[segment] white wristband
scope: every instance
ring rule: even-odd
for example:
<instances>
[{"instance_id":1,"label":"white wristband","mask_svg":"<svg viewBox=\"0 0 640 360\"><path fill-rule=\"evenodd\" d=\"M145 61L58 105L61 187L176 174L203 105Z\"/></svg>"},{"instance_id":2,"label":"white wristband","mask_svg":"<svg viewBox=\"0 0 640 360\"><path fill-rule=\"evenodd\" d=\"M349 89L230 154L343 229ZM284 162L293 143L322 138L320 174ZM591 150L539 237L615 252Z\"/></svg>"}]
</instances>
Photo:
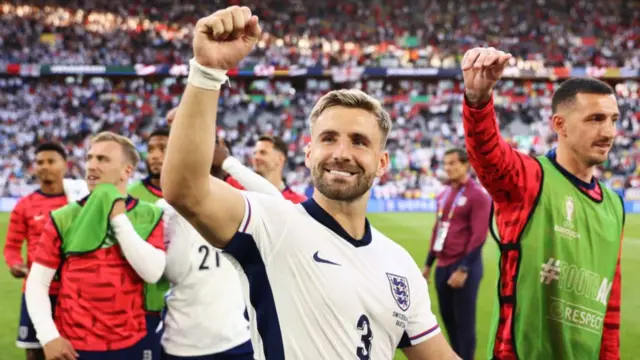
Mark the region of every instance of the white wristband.
<instances>
[{"instance_id":1,"label":"white wristband","mask_svg":"<svg viewBox=\"0 0 640 360\"><path fill-rule=\"evenodd\" d=\"M228 77L226 75L227 70L214 69L202 66L193 58L189 62L189 68L188 83L189 83L196 87L208 90L219 90L224 83L228 81Z\"/></svg>"}]
</instances>

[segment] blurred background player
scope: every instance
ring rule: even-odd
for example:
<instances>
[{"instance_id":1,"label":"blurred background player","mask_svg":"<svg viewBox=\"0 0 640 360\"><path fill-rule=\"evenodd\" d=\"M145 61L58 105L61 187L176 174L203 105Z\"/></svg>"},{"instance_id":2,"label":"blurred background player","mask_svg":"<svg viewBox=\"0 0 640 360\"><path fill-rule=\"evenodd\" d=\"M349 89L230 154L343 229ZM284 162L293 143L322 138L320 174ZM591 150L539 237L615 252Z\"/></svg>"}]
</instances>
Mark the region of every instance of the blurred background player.
<instances>
[{"instance_id":1,"label":"blurred background player","mask_svg":"<svg viewBox=\"0 0 640 360\"><path fill-rule=\"evenodd\" d=\"M476 307L478 290L483 273L482 248L487 236L489 222L490 200L479 184L470 178L468 157L466 151L460 148L446 150L444 157L444 170L447 175L447 185L437 199L437 217L433 228L424 275L428 280L433 263L437 260L435 280L441 315L454 351L464 360L473 360L476 346Z\"/></svg>"},{"instance_id":2,"label":"blurred background player","mask_svg":"<svg viewBox=\"0 0 640 360\"><path fill-rule=\"evenodd\" d=\"M391 119L378 101L358 90L333 91L322 97L311 112L312 141L307 149L306 164L312 173L315 187L314 198L300 205L271 196L239 191L209 176L215 139L216 117L221 85L226 82L226 69L232 68L251 51L261 33L257 17L246 7L232 6L199 20L193 32L194 57L190 63L190 76L170 136L162 182L167 201L199 231L207 241L229 253L244 273L243 281L256 316L250 318L259 335L253 342L259 357L268 359L301 358L347 359L356 354L359 359L391 358L397 347L402 347L409 359L458 359L445 341L431 312L427 286L420 271L406 251L380 233L371 228L366 218L366 209L373 180L384 173L390 159L384 148L391 125Z\"/></svg>"},{"instance_id":3,"label":"blurred background player","mask_svg":"<svg viewBox=\"0 0 640 360\"><path fill-rule=\"evenodd\" d=\"M110 132L103 132L93 138L88 152L86 181L92 193L80 202L70 204L51 214L39 242L34 261L27 283L26 294L27 307L47 359L143 359L143 349L139 342L147 335L144 313L143 283L154 283L161 277L166 261L164 252L162 210L154 205L126 196L127 183L140 156L129 139ZM47 295L56 269L60 269L60 291L54 322L51 303ZM106 196L109 188L116 192L118 200L97 204L98 196Z\"/></svg>"},{"instance_id":4,"label":"blurred background player","mask_svg":"<svg viewBox=\"0 0 640 360\"><path fill-rule=\"evenodd\" d=\"M267 135L263 135L258 140L253 150L253 163L255 172L266 179L281 192L284 198L295 203L300 203L306 200L305 196L295 192L284 182L283 175L284 168L287 162L287 144L280 137ZM217 157L214 153L214 164L220 164L219 166L225 165L225 161L238 161L229 156L227 151L226 156L221 153ZM226 176L224 180L238 189L242 190L245 188L232 176ZM221 138L218 142L223 142Z\"/></svg>"},{"instance_id":5,"label":"blurred background player","mask_svg":"<svg viewBox=\"0 0 640 360\"><path fill-rule=\"evenodd\" d=\"M288 146L284 140L278 136L262 135L256 143L253 153L253 160L254 170L259 174L268 180L281 191L284 198L295 203L299 203L305 201L306 197L293 191L284 181L283 174L284 168L287 163Z\"/></svg>"},{"instance_id":6,"label":"blurred background player","mask_svg":"<svg viewBox=\"0 0 640 360\"><path fill-rule=\"evenodd\" d=\"M620 359L620 292L621 284L619 260L624 219L623 203L620 197L598 181L594 175L595 167L606 161L616 134L616 122L620 115L614 91L609 85L593 78L571 79L563 82L553 95L551 124L558 137L558 147L545 155L534 158L512 149L500 136L493 103L493 87L500 78L511 55L493 48L474 48L466 53L462 62L465 93L463 119L470 161L480 181L492 196L495 210L496 229L492 232L500 243L501 255L499 281L499 319L495 317L491 331L492 337L488 356L497 359L529 358L534 359Z\"/></svg>"},{"instance_id":7,"label":"blurred background player","mask_svg":"<svg viewBox=\"0 0 640 360\"><path fill-rule=\"evenodd\" d=\"M63 186L63 182L67 169L66 152L58 143L43 143L36 148L35 155L35 176L39 184L38 190L19 200L11 213L4 251L4 257L11 273L16 278L26 278L36 253L37 243L42 233L44 225L47 221L50 212L64 206L68 203ZM36 333L28 313L24 293L22 297L18 337L15 345L26 350L27 360L45 359L41 345L36 337ZM57 279L51 283L49 293L50 301L54 309L56 303L59 286ZM22 246L25 240L27 244L27 261L25 262L22 256Z\"/></svg>"},{"instance_id":8,"label":"blurred background player","mask_svg":"<svg viewBox=\"0 0 640 360\"><path fill-rule=\"evenodd\" d=\"M127 190L128 194L139 199L150 203L155 204L162 198L162 191L160 185L160 178L165 151L168 140L169 132L169 128L157 128L151 132L147 140L147 154L145 162L148 172L147 177L131 184ZM170 286L169 282L165 278L161 278L156 284L145 284L145 300L147 335L143 341L145 350L152 355L150 360L159 360L161 356L161 351L160 342L161 332L159 328L161 321L161 313L165 305L164 297Z\"/></svg>"},{"instance_id":9,"label":"blurred background player","mask_svg":"<svg viewBox=\"0 0 640 360\"><path fill-rule=\"evenodd\" d=\"M160 184L160 178L164 156L169 135L169 128L157 128L151 132L146 142L147 148L147 155L145 160L145 164L147 169L147 177L141 180L136 181L128 187L128 193L137 198L151 203L155 203L162 198L162 192Z\"/></svg>"}]
</instances>

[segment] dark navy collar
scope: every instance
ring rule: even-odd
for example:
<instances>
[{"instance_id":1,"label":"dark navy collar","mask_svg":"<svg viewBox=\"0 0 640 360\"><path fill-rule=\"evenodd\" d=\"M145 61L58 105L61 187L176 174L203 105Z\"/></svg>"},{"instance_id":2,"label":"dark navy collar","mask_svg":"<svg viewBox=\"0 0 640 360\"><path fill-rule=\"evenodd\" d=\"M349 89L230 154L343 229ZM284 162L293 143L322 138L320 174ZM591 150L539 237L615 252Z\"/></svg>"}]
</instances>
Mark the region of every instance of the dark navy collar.
<instances>
[{"instance_id":1,"label":"dark navy collar","mask_svg":"<svg viewBox=\"0 0 640 360\"><path fill-rule=\"evenodd\" d=\"M590 183L585 182L572 174L559 164L557 163L556 158L556 148L554 148L547 152L546 157L550 159L554 166L567 178L575 185L580 188L587 190L591 190L595 189L597 181L593 175Z\"/></svg>"},{"instance_id":2,"label":"dark navy collar","mask_svg":"<svg viewBox=\"0 0 640 360\"><path fill-rule=\"evenodd\" d=\"M35 191L35 192L45 197L50 198L61 197L66 195L64 192L56 194L48 194L44 193L41 189L39 189Z\"/></svg>"},{"instance_id":3,"label":"dark navy collar","mask_svg":"<svg viewBox=\"0 0 640 360\"><path fill-rule=\"evenodd\" d=\"M365 219L365 233L362 239L358 240L350 236L334 218L328 213L312 198L311 198L301 203L301 204L311 217L340 236L342 238L354 247L362 247L370 244L372 240L371 228L368 219Z\"/></svg>"},{"instance_id":4,"label":"dark navy collar","mask_svg":"<svg viewBox=\"0 0 640 360\"><path fill-rule=\"evenodd\" d=\"M162 189L152 184L151 180L151 176L150 175L148 176L142 180L143 183L147 188L150 192L159 197L163 197L162 194Z\"/></svg>"}]
</instances>

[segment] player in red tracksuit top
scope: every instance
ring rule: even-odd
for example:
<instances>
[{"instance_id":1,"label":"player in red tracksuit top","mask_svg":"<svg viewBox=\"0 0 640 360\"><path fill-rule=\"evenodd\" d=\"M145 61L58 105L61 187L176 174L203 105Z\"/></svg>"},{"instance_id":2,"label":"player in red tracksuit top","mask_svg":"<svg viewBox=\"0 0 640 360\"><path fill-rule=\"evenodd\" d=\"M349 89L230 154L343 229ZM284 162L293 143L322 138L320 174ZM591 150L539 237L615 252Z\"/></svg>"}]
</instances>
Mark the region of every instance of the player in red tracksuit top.
<instances>
[{"instance_id":1,"label":"player in red tracksuit top","mask_svg":"<svg viewBox=\"0 0 640 360\"><path fill-rule=\"evenodd\" d=\"M493 198L501 242L515 241L527 223L529 214L535 205L542 179L541 165L537 160L514 149L500 136L492 95L493 87L502 74L510 55L492 48L475 48L466 53L462 64L465 86L465 100L463 108L463 119L470 162L477 173L480 181ZM614 135L610 122L617 120L617 104L609 99L614 93L605 85L593 79L574 85L564 85L563 95L554 94L555 102L577 101L579 95L593 96L579 106L586 113L597 114L584 119L578 119L576 124L587 124L592 121L606 123L607 135L603 132L596 138L578 125L572 136L583 131L584 139L576 139L585 143L586 148L580 148L583 153L608 152ZM621 292L620 259L618 255L617 265L605 315L600 354L600 360L619 360L620 336L619 332ZM555 150L546 155L567 179L595 201L602 199L602 190L593 176L593 165L585 164L580 172L579 160L567 161L572 155L563 154L563 159ZM490 334L497 339L492 353L495 359L515 359L515 345L507 324L511 324L514 316L513 307L501 304L498 334ZM510 259L502 258L501 265L500 291L511 289L517 267L509 267ZM615 108L611 115L604 109Z\"/></svg>"},{"instance_id":2,"label":"player in red tracksuit top","mask_svg":"<svg viewBox=\"0 0 640 360\"><path fill-rule=\"evenodd\" d=\"M19 200L11 213L4 250L4 257L12 275L16 278L26 278L34 258L37 245L50 211L58 209L67 204L67 197L64 192L63 181L67 168L66 153L60 145L55 143L45 143L38 146L35 152L35 173L40 185L39 189ZM26 350L27 360L43 358L42 347L36 337L36 333L26 307L26 304L23 293L20 316L20 322L16 346ZM56 303L59 286L59 281L53 281L49 293L52 304ZM25 240L27 244L27 261L25 262L22 256L22 247Z\"/></svg>"}]
</instances>

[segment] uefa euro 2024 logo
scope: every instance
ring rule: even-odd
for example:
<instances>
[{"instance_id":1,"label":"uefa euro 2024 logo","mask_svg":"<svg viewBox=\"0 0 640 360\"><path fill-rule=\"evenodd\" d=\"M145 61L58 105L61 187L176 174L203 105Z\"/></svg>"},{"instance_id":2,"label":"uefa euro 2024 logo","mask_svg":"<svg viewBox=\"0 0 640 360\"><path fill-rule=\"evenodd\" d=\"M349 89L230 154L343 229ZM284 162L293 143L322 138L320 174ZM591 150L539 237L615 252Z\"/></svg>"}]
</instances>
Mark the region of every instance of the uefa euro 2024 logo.
<instances>
[{"instance_id":1,"label":"uefa euro 2024 logo","mask_svg":"<svg viewBox=\"0 0 640 360\"><path fill-rule=\"evenodd\" d=\"M567 196L565 203L565 226L571 228L575 227L574 226L573 222L573 218L575 207L575 203L572 197L571 196Z\"/></svg>"}]
</instances>

